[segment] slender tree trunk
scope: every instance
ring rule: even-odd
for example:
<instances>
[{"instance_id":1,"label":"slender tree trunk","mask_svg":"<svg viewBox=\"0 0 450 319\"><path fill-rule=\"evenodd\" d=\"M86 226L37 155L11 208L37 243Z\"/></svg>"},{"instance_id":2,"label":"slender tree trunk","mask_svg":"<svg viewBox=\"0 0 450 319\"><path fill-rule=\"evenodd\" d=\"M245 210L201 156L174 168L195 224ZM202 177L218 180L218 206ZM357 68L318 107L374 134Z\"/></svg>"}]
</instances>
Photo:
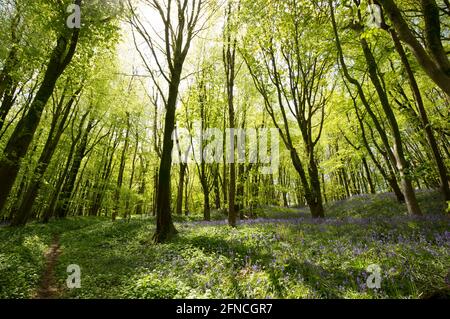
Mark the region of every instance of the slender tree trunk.
<instances>
[{"instance_id":1,"label":"slender tree trunk","mask_svg":"<svg viewBox=\"0 0 450 319\"><path fill-rule=\"evenodd\" d=\"M204 190L204 220L206 221L210 221L211 217L210 212L211 210L210 205L210 201L209 190L207 189L206 193Z\"/></svg>"},{"instance_id":2,"label":"slender tree trunk","mask_svg":"<svg viewBox=\"0 0 450 319\"><path fill-rule=\"evenodd\" d=\"M17 88L17 80L14 80L11 74L15 71L19 63L18 57L17 55L18 51L17 49L19 45L20 39L17 38L18 26L20 19L20 14L19 8L16 7L16 13L12 20L11 31L11 35L12 45L7 58L4 66L0 74L0 102L3 99L0 109L0 132L3 127L4 123L9 112L14 103L14 95Z\"/></svg>"},{"instance_id":3,"label":"slender tree trunk","mask_svg":"<svg viewBox=\"0 0 450 319\"><path fill-rule=\"evenodd\" d=\"M113 170L114 155L117 149L120 140L118 138L114 139L115 136L114 131L110 134L111 138L108 144L108 148L110 148L105 156L105 161L102 174L94 187L94 194L92 204L89 211L89 216L99 216L102 206L103 201L109 182L109 180L112 174ZM108 216L108 210L105 211L105 216ZM112 142L112 146L110 145Z\"/></svg>"},{"instance_id":4,"label":"slender tree trunk","mask_svg":"<svg viewBox=\"0 0 450 319\"><path fill-rule=\"evenodd\" d=\"M237 216L235 204L236 198L236 175L235 152L236 138L234 129L235 129L234 91L236 72L235 68L237 40L233 34L231 23L232 23L232 3L229 1L226 15L227 21L223 35L224 36L223 61L225 70L227 95L228 111L230 129L229 142L230 148L227 152L231 160L229 164L229 178L228 201L228 222L231 227L236 227L237 223L236 220Z\"/></svg>"},{"instance_id":5,"label":"slender tree trunk","mask_svg":"<svg viewBox=\"0 0 450 319\"><path fill-rule=\"evenodd\" d=\"M124 172L126 163L126 153L128 149L129 144L130 122L130 116L128 112L126 113L127 119L127 126L126 130L125 143L122 151L119 170L118 177L115 194L114 197L114 205L112 215L112 219L114 222L119 213L120 200L120 196L121 190L123 183ZM125 212L125 218L127 218L128 212Z\"/></svg>"},{"instance_id":6,"label":"slender tree trunk","mask_svg":"<svg viewBox=\"0 0 450 319\"><path fill-rule=\"evenodd\" d=\"M222 181L222 185L223 203L224 207L228 207L228 168L226 158L226 152L224 152L223 157L223 170L222 177L223 175ZM226 144L227 138L226 129L227 125L225 124L227 123L226 118L226 113L224 114L223 129L223 149L226 150Z\"/></svg>"},{"instance_id":7,"label":"slender tree trunk","mask_svg":"<svg viewBox=\"0 0 450 319\"><path fill-rule=\"evenodd\" d=\"M158 188L159 176L158 178L159 170L155 168L155 172L153 177L154 181L153 194L153 200L152 215L155 216L156 216L157 206L157 196Z\"/></svg>"},{"instance_id":8,"label":"slender tree trunk","mask_svg":"<svg viewBox=\"0 0 450 319\"><path fill-rule=\"evenodd\" d=\"M2 103L0 107L0 131L2 130L8 114L10 110L14 103L14 95L17 88L17 86L11 86L6 92L3 97L3 99Z\"/></svg>"},{"instance_id":9,"label":"slender tree trunk","mask_svg":"<svg viewBox=\"0 0 450 319\"><path fill-rule=\"evenodd\" d=\"M362 160L363 166L366 173L366 177L370 188L370 192L371 194L375 194L376 192L374 184L372 179L371 174L366 158L363 157Z\"/></svg>"},{"instance_id":10,"label":"slender tree trunk","mask_svg":"<svg viewBox=\"0 0 450 319\"><path fill-rule=\"evenodd\" d=\"M219 182L219 167L216 168L214 178L213 184L214 192L214 200L215 208L216 210L220 209L221 205L220 191Z\"/></svg>"},{"instance_id":11,"label":"slender tree trunk","mask_svg":"<svg viewBox=\"0 0 450 319\"><path fill-rule=\"evenodd\" d=\"M144 214L144 200L143 198L145 194L146 188L146 182L145 178L147 174L148 168L148 164L144 163L144 159L142 155L141 154L139 155L141 167L140 180L140 184L138 194L139 194L139 198L136 209L136 214L140 215Z\"/></svg>"},{"instance_id":12,"label":"slender tree trunk","mask_svg":"<svg viewBox=\"0 0 450 319\"><path fill-rule=\"evenodd\" d=\"M180 216L182 215L183 205L184 187L187 164L181 163L180 162L180 166L179 181L178 186L177 199L176 214Z\"/></svg>"},{"instance_id":13,"label":"slender tree trunk","mask_svg":"<svg viewBox=\"0 0 450 319\"><path fill-rule=\"evenodd\" d=\"M185 216L188 216L189 214L189 188L188 190L189 182L189 176L187 175L185 179L185 188L184 186L185 197L184 204Z\"/></svg>"},{"instance_id":14,"label":"slender tree trunk","mask_svg":"<svg viewBox=\"0 0 450 319\"><path fill-rule=\"evenodd\" d=\"M236 183L236 172L235 165L234 161L229 164L229 179L228 202L228 222L231 227L236 227L236 217L237 219L235 207ZM234 125L234 112L230 110L230 126L233 127ZM227 151L230 152L234 152L234 145ZM234 139L234 132L233 135L230 135L230 140L233 141ZM231 145L235 144L232 141L230 144ZM233 106L228 106L231 107Z\"/></svg>"},{"instance_id":15,"label":"slender tree trunk","mask_svg":"<svg viewBox=\"0 0 450 319\"><path fill-rule=\"evenodd\" d=\"M244 218L243 212L244 206L244 198L246 173L245 164L241 163L238 166L238 181L236 191L236 213L239 214L241 220Z\"/></svg>"},{"instance_id":16,"label":"slender tree trunk","mask_svg":"<svg viewBox=\"0 0 450 319\"><path fill-rule=\"evenodd\" d=\"M130 210L130 194L132 193L135 175L136 169L136 163L138 154L139 140L139 133L137 129L136 130L136 138L132 161L131 174L128 187L129 194L127 196L126 202L126 206L125 208L126 212L130 212L128 216L130 220L132 213L133 212L135 211L133 209L131 213Z\"/></svg>"},{"instance_id":17,"label":"slender tree trunk","mask_svg":"<svg viewBox=\"0 0 450 319\"><path fill-rule=\"evenodd\" d=\"M329 4L332 21L333 28L335 36L337 49L338 50L339 58L343 73L349 82L357 88L359 97L365 108L373 121L376 128L383 142L386 151L386 155L392 163L396 163L397 161L395 156L391 150L387 136L383 128L380 124L376 116L371 109L361 85L358 81L351 76L349 72L345 62L336 22L334 12L333 2L329 0ZM396 193L398 199L401 200L405 194L399 195L396 188L397 184L392 182L391 180L388 180L390 185L391 185ZM374 69L373 63L368 63L371 68L372 74L373 76L374 70L376 75L377 71L375 62L375 70ZM370 56L371 54L370 50L364 50L366 56ZM366 47L363 43L365 40L361 38L361 46ZM383 105L386 111L386 104L384 100ZM374 77L375 83L377 83L378 78ZM370 153L368 144L366 147ZM370 53L368 55L366 53ZM397 140L398 143L398 137Z\"/></svg>"}]
</instances>

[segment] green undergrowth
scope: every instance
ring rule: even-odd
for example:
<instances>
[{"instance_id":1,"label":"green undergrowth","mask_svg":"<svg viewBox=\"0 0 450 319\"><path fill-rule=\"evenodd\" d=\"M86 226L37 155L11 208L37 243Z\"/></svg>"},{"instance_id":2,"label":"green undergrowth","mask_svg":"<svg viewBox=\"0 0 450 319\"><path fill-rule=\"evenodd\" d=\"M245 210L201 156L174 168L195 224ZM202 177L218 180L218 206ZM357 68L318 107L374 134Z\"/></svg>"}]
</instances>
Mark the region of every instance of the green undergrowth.
<instances>
[{"instance_id":1,"label":"green undergrowth","mask_svg":"<svg viewBox=\"0 0 450 319\"><path fill-rule=\"evenodd\" d=\"M92 219L91 218L69 218L65 220L54 221L48 224L36 223L27 224L25 227L15 228L4 227L0 228L0 298L30 298L37 286L45 264L44 254L46 250L51 243L55 235L63 232L82 229L89 225L97 225L107 220L100 218Z\"/></svg>"},{"instance_id":2,"label":"green undergrowth","mask_svg":"<svg viewBox=\"0 0 450 319\"><path fill-rule=\"evenodd\" d=\"M43 265L43 253L52 240L52 234L59 233L62 252L58 262L56 273L63 298L420 298L446 289L450 264L450 218L444 214L444 203L437 193L419 193L419 200L427 217L415 218L406 216L403 205L396 204L391 196L383 195L356 197L327 207L328 218L322 221L314 221L301 209L264 208L259 211L258 219L242 223L235 230L219 222L195 222L194 218L176 221L178 235L168 243L155 246L151 241L154 226L153 219L137 217L128 222L121 220L114 222L104 218L77 218L52 222L47 225L31 224L21 229L0 228L1 249L0 298L29 298L38 282ZM81 267L81 288L69 290L65 287L67 265L76 264ZM381 289L372 289L367 286L368 273L367 268L371 263L381 267Z\"/></svg>"}]
</instances>

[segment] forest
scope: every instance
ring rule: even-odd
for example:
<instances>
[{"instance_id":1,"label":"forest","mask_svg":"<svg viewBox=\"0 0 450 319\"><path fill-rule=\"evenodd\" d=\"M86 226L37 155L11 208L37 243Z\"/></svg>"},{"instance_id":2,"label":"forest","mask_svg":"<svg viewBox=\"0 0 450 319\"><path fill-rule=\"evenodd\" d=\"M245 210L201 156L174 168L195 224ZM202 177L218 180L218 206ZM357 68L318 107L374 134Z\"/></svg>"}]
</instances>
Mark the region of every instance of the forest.
<instances>
[{"instance_id":1,"label":"forest","mask_svg":"<svg viewBox=\"0 0 450 319\"><path fill-rule=\"evenodd\" d=\"M0 299L331 299L450 298L450 1L441 0L0 0L0 241Z\"/></svg>"}]
</instances>

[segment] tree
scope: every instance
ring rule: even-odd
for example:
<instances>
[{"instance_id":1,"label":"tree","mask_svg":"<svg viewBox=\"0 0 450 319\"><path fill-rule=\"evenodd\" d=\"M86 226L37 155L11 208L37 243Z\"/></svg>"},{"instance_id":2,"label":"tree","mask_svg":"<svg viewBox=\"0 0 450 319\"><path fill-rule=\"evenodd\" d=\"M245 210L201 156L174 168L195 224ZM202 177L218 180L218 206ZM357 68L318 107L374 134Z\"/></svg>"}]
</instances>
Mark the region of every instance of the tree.
<instances>
[{"instance_id":1,"label":"tree","mask_svg":"<svg viewBox=\"0 0 450 319\"><path fill-rule=\"evenodd\" d=\"M256 36L252 35L251 38L263 37L258 41L256 55L261 58L262 62L258 62L254 57L255 53L251 51L245 52L245 60L257 88L263 98L265 107L275 126L279 129L284 143L290 154L293 164L299 175L308 205L314 218L324 217L324 213L318 167L315 149L320 140L322 133L325 116L325 107L332 91L327 88L334 83L326 83L325 79L332 66L332 58L323 52L323 46L328 44L319 41L320 34L311 34L305 31L305 24L311 25L312 19L318 25L322 24L326 16L322 12L315 15L314 11L302 6L300 2L292 1L277 6L271 9L275 12L271 18L275 29L267 28L262 33ZM306 157L304 161L296 148L292 126L290 118L293 118L301 135ZM313 46L314 40L319 45ZM277 114L278 108L281 115Z\"/></svg>"},{"instance_id":2,"label":"tree","mask_svg":"<svg viewBox=\"0 0 450 319\"><path fill-rule=\"evenodd\" d=\"M120 196L121 190L123 183L124 175L126 160L126 154L128 150L130 141L130 125L131 127L130 118L130 113L126 111L126 124L124 144L121 155L119 171L114 199L114 206L112 216L113 221L115 220L118 214L119 207L120 203ZM128 212L125 214L128 215Z\"/></svg>"},{"instance_id":3,"label":"tree","mask_svg":"<svg viewBox=\"0 0 450 319\"><path fill-rule=\"evenodd\" d=\"M237 74L236 67L237 38L236 31L236 15L239 14L240 8L240 2L230 1L228 3L226 13L226 22L223 33L224 40L223 47L223 61L226 77L226 87L228 107L228 119L231 130L230 131L230 136L228 136L230 143L230 149L228 151L230 159L229 167L228 194L228 222L231 227L236 227L236 220L237 216L235 204L236 190L236 173L235 154L236 138L234 128L235 130L235 117L234 94L236 74Z\"/></svg>"},{"instance_id":4,"label":"tree","mask_svg":"<svg viewBox=\"0 0 450 319\"><path fill-rule=\"evenodd\" d=\"M71 96L66 105L64 105L66 92L63 93L57 106L55 112L48 137L33 174L33 179L26 192L15 216L12 222L12 226L24 225L27 221L31 214L33 206L37 196L45 173L48 167L64 131L67 127L67 123L69 115L75 112L72 108L82 90L80 86Z\"/></svg>"},{"instance_id":5,"label":"tree","mask_svg":"<svg viewBox=\"0 0 450 319\"><path fill-rule=\"evenodd\" d=\"M164 79L168 86L166 95L156 80L155 72L147 62L142 50L137 46L142 58L156 85L160 94L163 98L166 112L165 116L163 144L158 179L156 214L157 218L157 228L153 237L155 242L160 243L165 241L171 237L177 232L172 222L171 209L171 174L173 141L172 136L175 126L175 116L183 67L193 39L198 34L201 15L207 3L205 0L179 0L175 1L169 0L164 5L157 0L148 0L144 2L157 12L164 26L163 46L158 46L157 37L151 35L140 17L129 1L132 12L131 24L144 40L154 59L159 73ZM157 51L163 53L166 66L164 69L163 62Z\"/></svg>"},{"instance_id":6,"label":"tree","mask_svg":"<svg viewBox=\"0 0 450 319\"><path fill-rule=\"evenodd\" d=\"M448 174L444 161L441 154L427 113L425 107L422 95L415 75L403 46L395 29L387 25L384 19L384 12L381 12L381 27L390 34L395 46L396 51L399 55L406 72L411 90L413 93L425 133L435 161L437 166L440 179L441 189L447 201L450 200L450 190ZM424 6L424 1L422 1L422 6ZM440 38L435 41L440 42ZM438 43L437 47L442 47ZM378 4L375 0L374 4ZM416 115L415 111L413 115Z\"/></svg>"},{"instance_id":7,"label":"tree","mask_svg":"<svg viewBox=\"0 0 450 319\"><path fill-rule=\"evenodd\" d=\"M408 212L413 215L422 215L421 211L418 205L412 185L408 162L406 160L402 143L399 127L388 98L387 94L384 89L380 79L377 64L372 52L366 39L360 35L360 42L364 55L370 79L377 92L383 110L389 124L394 141L394 151L390 150L389 142L371 107L367 101L366 96L360 83L350 75L345 63L337 29L335 18L333 2L329 0L329 6L331 13L333 27L340 61L343 72L348 81L357 87L358 93L361 100L366 109L376 124L377 129L383 139L386 150L393 165L399 170L403 193L408 208ZM359 32L362 28L362 18L358 0L354 3L357 7L357 20L353 22L353 28Z\"/></svg>"},{"instance_id":8,"label":"tree","mask_svg":"<svg viewBox=\"0 0 450 319\"><path fill-rule=\"evenodd\" d=\"M450 62L446 52L442 43L442 38L439 7L434 0L420 0L421 13L421 17L425 25L423 35L425 40L423 44L416 36L416 32L413 28L409 26L407 22L404 18L401 10L393 0L378 0L392 23L399 37L409 48L414 55L426 74L450 97Z\"/></svg>"},{"instance_id":9,"label":"tree","mask_svg":"<svg viewBox=\"0 0 450 319\"><path fill-rule=\"evenodd\" d=\"M4 151L4 155L0 162L0 179L3 181L0 187L0 210L3 208L19 171L20 167L20 161L26 153L39 123L44 108L53 91L57 81L71 61L75 53L78 42L80 30L78 29L69 30L65 29L58 38L57 43L52 53L48 63L44 78L27 114L18 123L14 132L10 138ZM81 0L76 0L74 4L81 5Z\"/></svg>"},{"instance_id":10,"label":"tree","mask_svg":"<svg viewBox=\"0 0 450 319\"><path fill-rule=\"evenodd\" d=\"M66 26L66 20L65 16L57 15L54 19L52 27L54 32L58 35L56 41L49 57L38 88L26 113L18 122L3 151L3 156L0 160L0 178L2 181L0 188L0 210L4 208L7 199L10 193L20 169L20 164L27 152L40 122L44 109L56 86L59 79L75 57L80 40L81 39L84 45L88 43L92 47L88 48L84 47L84 58L89 57L95 49L95 43L100 44L103 40L107 43L113 39L117 30L113 26L115 21L109 19L103 20L97 19L100 11L103 15L102 9L108 8L109 4L94 4L86 4L86 17L92 17L92 28L75 28L71 29ZM67 3L58 3L54 8L58 13L62 11L58 9L64 8L63 12L66 13ZM76 0L72 3L81 7L82 0ZM81 62L83 57L79 57Z\"/></svg>"}]
</instances>

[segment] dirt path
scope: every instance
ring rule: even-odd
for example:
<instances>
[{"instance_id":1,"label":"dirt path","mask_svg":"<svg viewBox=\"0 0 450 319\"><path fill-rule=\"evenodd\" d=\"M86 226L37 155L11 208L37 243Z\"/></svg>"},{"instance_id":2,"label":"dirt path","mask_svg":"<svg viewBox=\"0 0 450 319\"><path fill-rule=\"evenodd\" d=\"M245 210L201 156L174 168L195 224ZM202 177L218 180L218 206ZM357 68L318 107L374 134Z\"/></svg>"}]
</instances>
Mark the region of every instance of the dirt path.
<instances>
[{"instance_id":1,"label":"dirt path","mask_svg":"<svg viewBox=\"0 0 450 319\"><path fill-rule=\"evenodd\" d=\"M46 263L44 271L42 275L41 280L39 287L36 292L34 298L37 299L53 299L58 297L60 289L59 289L55 275L55 269L58 259L58 258L61 253L59 241L59 235L54 235L52 244L48 250L45 254Z\"/></svg>"}]
</instances>

